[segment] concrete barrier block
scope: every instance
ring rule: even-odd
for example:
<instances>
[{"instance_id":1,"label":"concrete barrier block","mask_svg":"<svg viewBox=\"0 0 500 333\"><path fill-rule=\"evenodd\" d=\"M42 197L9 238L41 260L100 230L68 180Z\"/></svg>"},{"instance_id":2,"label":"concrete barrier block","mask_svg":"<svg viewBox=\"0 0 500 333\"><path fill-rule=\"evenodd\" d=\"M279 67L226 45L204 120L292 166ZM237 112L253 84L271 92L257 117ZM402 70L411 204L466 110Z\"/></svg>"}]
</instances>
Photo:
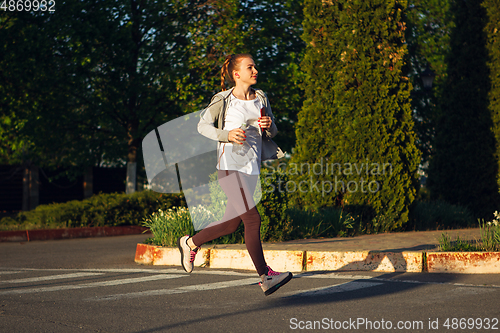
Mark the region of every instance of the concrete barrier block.
<instances>
[{"instance_id":1,"label":"concrete barrier block","mask_svg":"<svg viewBox=\"0 0 500 333\"><path fill-rule=\"evenodd\" d=\"M145 264L153 264L154 258L154 251L156 247L156 246L151 245L143 244L138 243L136 248L135 261L136 263Z\"/></svg>"},{"instance_id":2,"label":"concrete barrier block","mask_svg":"<svg viewBox=\"0 0 500 333\"><path fill-rule=\"evenodd\" d=\"M466 273L470 274L474 273L479 274L500 273L500 252L427 252L427 268L428 272L441 273Z\"/></svg>"},{"instance_id":3,"label":"concrete barrier block","mask_svg":"<svg viewBox=\"0 0 500 333\"><path fill-rule=\"evenodd\" d=\"M210 268L225 268L249 270L255 270L255 267L247 250L234 250L212 249L210 253ZM298 272L302 271L302 266L304 255L304 251L286 251L266 250L264 252L264 256L268 265L275 271L285 271Z\"/></svg>"},{"instance_id":4,"label":"concrete barrier block","mask_svg":"<svg viewBox=\"0 0 500 333\"><path fill-rule=\"evenodd\" d=\"M178 248L162 247L155 247L154 254L153 265L166 265L181 266L181 257L180 252ZM198 252L195 258L194 266L201 266L207 264L210 256L210 249L206 248L201 248Z\"/></svg>"},{"instance_id":5,"label":"concrete barrier block","mask_svg":"<svg viewBox=\"0 0 500 333\"><path fill-rule=\"evenodd\" d=\"M305 255L305 251L286 251L272 250L264 251L264 255L266 262L274 271L283 272L287 271L294 272L301 272L303 268L303 263Z\"/></svg>"},{"instance_id":6,"label":"concrete barrier block","mask_svg":"<svg viewBox=\"0 0 500 333\"><path fill-rule=\"evenodd\" d=\"M421 252L383 252L361 251L333 252L329 252L307 251L306 266L306 271L323 270L357 270L368 271L391 272L422 272L423 256Z\"/></svg>"},{"instance_id":7,"label":"concrete barrier block","mask_svg":"<svg viewBox=\"0 0 500 333\"><path fill-rule=\"evenodd\" d=\"M235 269L254 270L255 268L247 250L231 250L215 249L211 249L210 254L210 268L230 268Z\"/></svg>"}]
</instances>

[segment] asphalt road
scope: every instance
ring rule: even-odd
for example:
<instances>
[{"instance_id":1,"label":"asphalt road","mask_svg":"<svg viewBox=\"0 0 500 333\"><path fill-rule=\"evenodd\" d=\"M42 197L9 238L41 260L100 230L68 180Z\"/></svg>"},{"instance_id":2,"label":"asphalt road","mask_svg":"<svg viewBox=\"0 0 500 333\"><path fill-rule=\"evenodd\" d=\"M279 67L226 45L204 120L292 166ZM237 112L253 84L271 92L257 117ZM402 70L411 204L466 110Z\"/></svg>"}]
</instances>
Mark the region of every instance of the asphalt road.
<instances>
[{"instance_id":1,"label":"asphalt road","mask_svg":"<svg viewBox=\"0 0 500 333\"><path fill-rule=\"evenodd\" d=\"M478 275L351 272L313 272L298 274L285 286L266 298L257 283L258 279L254 272L213 270L196 268L191 275L175 267L157 267L134 264L135 245L147 237L146 235L23 243L0 243L0 332L283 332L298 331L381 332L495 332L500 330L500 275Z\"/></svg>"}]
</instances>

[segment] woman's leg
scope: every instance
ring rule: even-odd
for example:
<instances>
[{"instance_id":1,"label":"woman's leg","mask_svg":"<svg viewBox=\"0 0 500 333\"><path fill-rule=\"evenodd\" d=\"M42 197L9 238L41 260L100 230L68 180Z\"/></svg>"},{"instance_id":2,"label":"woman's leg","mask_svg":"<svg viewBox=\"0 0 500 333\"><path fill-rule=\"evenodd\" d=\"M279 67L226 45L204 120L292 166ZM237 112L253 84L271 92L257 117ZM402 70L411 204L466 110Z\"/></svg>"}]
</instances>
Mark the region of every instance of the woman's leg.
<instances>
[{"instance_id":1,"label":"woman's leg","mask_svg":"<svg viewBox=\"0 0 500 333\"><path fill-rule=\"evenodd\" d=\"M241 195L240 189L237 182L228 182L223 180L223 178L231 175L235 175L235 171L218 170L218 179L221 186L228 199L224 215L222 219L205 228L192 237L192 241L195 246L200 246L207 242L215 239L235 232L240 224L242 220L237 211L236 207L238 203L237 197Z\"/></svg>"},{"instance_id":2,"label":"woman's leg","mask_svg":"<svg viewBox=\"0 0 500 333\"><path fill-rule=\"evenodd\" d=\"M261 218L256 207L253 207L251 210L241 216L244 224L245 230L245 244L259 276L267 273L267 265L263 253L262 245L260 237Z\"/></svg>"},{"instance_id":3,"label":"woman's leg","mask_svg":"<svg viewBox=\"0 0 500 333\"><path fill-rule=\"evenodd\" d=\"M218 174L220 184L228 199L226 210L222 222L218 223L213 226L204 229L191 238L195 246L200 246L207 242L225 235L235 232L242 220L245 228L245 244L259 275L267 274L267 266L264 258L260 236L261 219L252 197L258 180L258 176L251 176L235 171L219 171ZM231 182L225 182L220 180L228 176L232 176Z\"/></svg>"}]
</instances>

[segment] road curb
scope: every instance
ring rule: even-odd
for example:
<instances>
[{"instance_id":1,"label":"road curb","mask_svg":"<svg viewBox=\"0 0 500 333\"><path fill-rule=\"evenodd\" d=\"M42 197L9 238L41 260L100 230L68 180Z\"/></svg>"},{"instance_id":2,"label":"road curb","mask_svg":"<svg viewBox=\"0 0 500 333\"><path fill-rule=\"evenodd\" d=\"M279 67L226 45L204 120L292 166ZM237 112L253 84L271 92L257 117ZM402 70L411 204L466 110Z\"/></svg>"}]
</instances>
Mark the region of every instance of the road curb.
<instances>
[{"instance_id":1,"label":"road curb","mask_svg":"<svg viewBox=\"0 0 500 333\"><path fill-rule=\"evenodd\" d=\"M165 265L180 266L181 258L178 248L173 248L156 246L152 245L142 244L137 244L135 259L135 263L154 265ZM210 249L201 248L195 258L194 265L198 267L208 265L210 253Z\"/></svg>"},{"instance_id":2,"label":"road curb","mask_svg":"<svg viewBox=\"0 0 500 333\"><path fill-rule=\"evenodd\" d=\"M212 268L225 268L251 270L256 269L247 250L210 249L210 255L209 266ZM278 271L282 271L299 272L303 270L303 263L305 256L305 251L266 250L264 249L264 254L267 264L275 270Z\"/></svg>"},{"instance_id":3,"label":"road curb","mask_svg":"<svg viewBox=\"0 0 500 333\"><path fill-rule=\"evenodd\" d=\"M435 273L455 273L478 274L500 274L500 252L427 252L427 271Z\"/></svg>"},{"instance_id":4,"label":"road curb","mask_svg":"<svg viewBox=\"0 0 500 333\"><path fill-rule=\"evenodd\" d=\"M54 229L27 230L13 231L0 231L0 242L22 242L40 240L54 240L80 238L118 236L140 234L150 230L149 228L138 226L116 226L114 227L92 227L76 228Z\"/></svg>"},{"instance_id":5,"label":"road curb","mask_svg":"<svg viewBox=\"0 0 500 333\"><path fill-rule=\"evenodd\" d=\"M358 251L329 252L307 251L306 266L306 271L329 270L357 270L366 271L389 272L421 272L423 269L423 252L392 252Z\"/></svg>"},{"instance_id":6,"label":"road curb","mask_svg":"<svg viewBox=\"0 0 500 333\"><path fill-rule=\"evenodd\" d=\"M293 272L327 270L359 270L385 272L421 272L423 268L423 252L405 252L401 253L389 252L352 251L338 252L298 251L274 250L264 250L264 255L269 266L278 271L289 271ZM202 248L201 256L197 254L194 266L208 266L212 268L254 270L253 264L247 250L237 250ZM135 262L142 264L180 266L180 254L177 248L172 248L141 244L137 244Z\"/></svg>"},{"instance_id":7,"label":"road curb","mask_svg":"<svg viewBox=\"0 0 500 333\"><path fill-rule=\"evenodd\" d=\"M347 271L352 270L382 272L406 272L457 273L480 274L500 274L500 252L394 252L372 251L299 251L275 250L264 250L264 255L269 266L278 271L289 271L293 272L308 271ZM254 270L253 264L247 250L235 250L211 248L202 248L194 261L195 266L208 266L212 268ZM173 248L142 244L137 244L135 262L140 264L180 266L180 254L177 248Z\"/></svg>"}]
</instances>

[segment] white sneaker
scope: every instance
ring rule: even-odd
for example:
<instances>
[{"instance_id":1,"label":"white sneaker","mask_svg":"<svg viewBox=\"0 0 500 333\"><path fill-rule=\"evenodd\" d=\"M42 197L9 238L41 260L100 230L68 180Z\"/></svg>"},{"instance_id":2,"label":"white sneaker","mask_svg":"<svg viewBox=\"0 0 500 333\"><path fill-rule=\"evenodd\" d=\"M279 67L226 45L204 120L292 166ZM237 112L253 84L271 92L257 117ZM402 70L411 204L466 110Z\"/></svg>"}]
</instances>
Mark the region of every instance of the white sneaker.
<instances>
[{"instance_id":1,"label":"white sneaker","mask_svg":"<svg viewBox=\"0 0 500 333\"><path fill-rule=\"evenodd\" d=\"M274 271L267 265L268 271L267 275L262 275L262 280L259 284L264 292L266 296L267 296L273 293L292 279L293 275L289 272L281 273Z\"/></svg>"},{"instance_id":2,"label":"white sneaker","mask_svg":"<svg viewBox=\"0 0 500 333\"><path fill-rule=\"evenodd\" d=\"M200 247L198 247L193 250L192 251L190 247L187 243L188 238L191 236L187 235L186 236L180 237L178 240L177 244L181 254L181 262L182 266L187 273L191 273L193 270L195 257L199 248Z\"/></svg>"}]
</instances>

